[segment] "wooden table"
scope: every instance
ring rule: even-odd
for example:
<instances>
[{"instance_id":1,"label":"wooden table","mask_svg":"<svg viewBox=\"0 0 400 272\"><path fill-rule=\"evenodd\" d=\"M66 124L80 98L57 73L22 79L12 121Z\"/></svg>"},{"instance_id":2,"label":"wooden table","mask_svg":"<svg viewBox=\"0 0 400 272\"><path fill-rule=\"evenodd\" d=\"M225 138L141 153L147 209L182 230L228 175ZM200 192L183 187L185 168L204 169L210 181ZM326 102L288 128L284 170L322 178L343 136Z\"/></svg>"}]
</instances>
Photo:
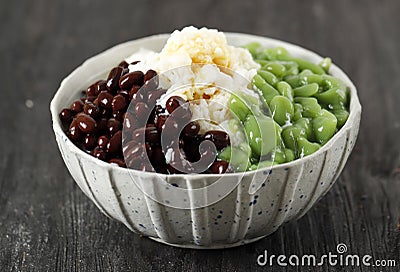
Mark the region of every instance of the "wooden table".
<instances>
[{"instance_id":1,"label":"wooden table","mask_svg":"<svg viewBox=\"0 0 400 272\"><path fill-rule=\"evenodd\" d=\"M400 139L400 18L400 2L395 0L369 1L227 1L97 1L93 0L71 1L36 0L32 1L0 1L0 36L1 84L0 95L0 271L207 271L400 271ZM49 103L61 80L85 59L117 43L156 33L164 33L190 24L213 27L228 31L245 32L277 38L298 44L332 58L353 80L358 88L363 110L360 134L355 149L338 181L326 196L302 219L289 223L270 236L256 243L228 250L200 251L172 248L134 234L121 224L105 217L76 186L63 163L53 136L49 111ZM397 261L397 268L339 267L328 266L316 267L258 267L257 256L266 250L271 254L314 254L318 256L336 251L337 243L345 243L352 254L369 254L375 259L392 259Z\"/></svg>"}]
</instances>

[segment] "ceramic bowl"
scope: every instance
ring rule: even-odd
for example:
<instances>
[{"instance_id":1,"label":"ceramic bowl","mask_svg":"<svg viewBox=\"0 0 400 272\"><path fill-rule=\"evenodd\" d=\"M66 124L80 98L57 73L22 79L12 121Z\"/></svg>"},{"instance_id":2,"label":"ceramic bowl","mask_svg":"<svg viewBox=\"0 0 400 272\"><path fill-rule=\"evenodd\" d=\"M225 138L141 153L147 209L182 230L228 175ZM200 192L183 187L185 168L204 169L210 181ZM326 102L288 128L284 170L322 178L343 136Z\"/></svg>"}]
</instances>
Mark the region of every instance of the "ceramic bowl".
<instances>
[{"instance_id":1,"label":"ceramic bowl","mask_svg":"<svg viewBox=\"0 0 400 272\"><path fill-rule=\"evenodd\" d=\"M274 166L270 169L224 175L219 187L194 193L195 189L212 185L221 175L162 175L121 168L96 159L82 151L71 142L62 130L58 114L62 108L66 107L79 96L80 90L84 89L93 81L106 77L107 71L141 47L157 51L161 50L169 35L163 34L148 37L124 43L107 50L87 60L63 80L51 103L51 111L54 131L59 148L65 163L73 178L84 193L92 200L102 213L125 224L132 231L163 243L180 247L198 248L202 249L231 247L253 242L274 232L284 223L302 217L332 186L344 167L355 143L359 128L361 109L355 86L341 69L333 64L330 69L331 74L341 79L351 89L350 115L347 122L329 142L312 155L287 163ZM252 42L258 42L267 47L283 46L294 56L318 63L322 58L316 54L298 46L281 41L263 37L236 33L225 33L229 44L239 46ZM178 199L170 187L186 189L185 196ZM254 178L261 186L255 193L249 192ZM198 203L207 203L207 199L218 199L206 206ZM178 200L187 206L172 205ZM233 187L227 192L224 186Z\"/></svg>"}]
</instances>

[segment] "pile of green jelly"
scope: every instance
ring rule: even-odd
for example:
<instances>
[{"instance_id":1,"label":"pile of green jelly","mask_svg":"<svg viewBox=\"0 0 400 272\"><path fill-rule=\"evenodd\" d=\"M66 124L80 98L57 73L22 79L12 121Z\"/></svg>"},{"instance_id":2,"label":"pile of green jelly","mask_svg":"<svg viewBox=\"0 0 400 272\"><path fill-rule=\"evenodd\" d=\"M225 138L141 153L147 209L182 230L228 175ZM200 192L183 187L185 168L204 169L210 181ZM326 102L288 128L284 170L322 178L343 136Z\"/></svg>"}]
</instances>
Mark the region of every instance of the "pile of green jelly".
<instances>
[{"instance_id":1,"label":"pile of green jelly","mask_svg":"<svg viewBox=\"0 0 400 272\"><path fill-rule=\"evenodd\" d=\"M262 66L252 80L253 90L259 93L267 105L268 110L254 112L250 103L245 96L232 95L228 105L230 109L242 123L249 143L236 147L229 146L218 154L219 158L230 162L239 171L253 170L266 166L288 162L314 153L330 140L335 133L345 124L349 115L350 90L340 79L328 74L331 64L331 58L325 58L318 64L299 58L293 57L283 47L265 48L257 43L251 43L245 46L253 57L253 59Z\"/></svg>"}]
</instances>

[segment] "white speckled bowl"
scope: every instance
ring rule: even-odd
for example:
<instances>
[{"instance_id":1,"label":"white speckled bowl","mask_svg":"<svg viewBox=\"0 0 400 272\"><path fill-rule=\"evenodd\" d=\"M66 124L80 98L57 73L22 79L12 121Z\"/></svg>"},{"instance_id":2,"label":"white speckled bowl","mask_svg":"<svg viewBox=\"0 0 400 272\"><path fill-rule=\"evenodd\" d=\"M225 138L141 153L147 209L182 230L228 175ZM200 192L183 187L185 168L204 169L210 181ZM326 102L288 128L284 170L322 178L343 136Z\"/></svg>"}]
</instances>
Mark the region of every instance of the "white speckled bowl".
<instances>
[{"instance_id":1,"label":"white speckled bowl","mask_svg":"<svg viewBox=\"0 0 400 272\"><path fill-rule=\"evenodd\" d=\"M333 64L330 73L344 81L351 89L350 115L348 121L330 141L314 154L289 163L274 166L269 176L262 169L242 174L229 174L224 182L240 182L238 186L225 197L211 206L195 209L180 209L166 206L155 201L140 190L132 178L149 185L153 193L157 194L159 188L155 174L121 168L96 159L82 151L69 140L61 128L58 113L78 97L79 91L97 79L105 77L105 73L120 61L142 47L158 51L162 48L169 35L165 34L143 38L118 45L86 61L63 80L51 103L51 111L55 136L63 158L72 176L81 189L97 206L104 214L123 223L131 230L160 242L180 247L199 248L203 249L232 247L252 242L269 235L285 222L300 218L328 191L340 174L351 152L357 137L360 122L361 108L355 87L343 71ZM316 54L293 44L258 36L234 33L226 33L229 44L239 46L256 41L268 47L283 46L293 55L318 63L322 58ZM165 177L168 183L174 183L186 188L198 188L212 183L218 175L173 175ZM266 178L263 185L253 196L247 192L253 177L257 173ZM188 202L193 205L197 200L188 192ZM205 200L211 191L203 194Z\"/></svg>"}]
</instances>

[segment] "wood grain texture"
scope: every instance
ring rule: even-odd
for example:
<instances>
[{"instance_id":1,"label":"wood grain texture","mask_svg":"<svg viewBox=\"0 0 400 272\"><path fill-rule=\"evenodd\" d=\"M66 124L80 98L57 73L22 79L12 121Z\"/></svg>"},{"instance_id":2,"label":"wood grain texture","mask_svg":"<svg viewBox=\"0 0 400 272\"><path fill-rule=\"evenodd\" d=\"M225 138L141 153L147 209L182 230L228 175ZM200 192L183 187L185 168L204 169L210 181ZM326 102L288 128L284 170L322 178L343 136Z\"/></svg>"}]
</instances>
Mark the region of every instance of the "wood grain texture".
<instances>
[{"instance_id":1,"label":"wood grain texture","mask_svg":"<svg viewBox=\"0 0 400 272\"><path fill-rule=\"evenodd\" d=\"M0 1L0 73L1 77L0 122L0 271L258 271L345 271L340 267L257 267L256 257L265 250L274 254L324 254L330 251L335 252L337 243L345 243L353 254L370 254L375 259L395 259L399 265L395 268L369 269L365 267L346 268L346 271L400 271L400 265L400 140L400 33L399 0L338 1L281 1L277 0L257 1L215 1L209 0L187 1L97 1L93 0L67 1L36 0L32 1ZM49 103L62 78L87 58L117 43L156 33L168 32L190 24L217 28L227 31L244 32L273 37L292 42L329 56L348 73L358 88L363 110L360 134L355 149L338 181L326 196L308 213L301 219L287 224L272 235L256 243L228 250L201 251L172 248L135 235L121 224L104 217L76 186L63 163L52 134L49 110ZM26 107L26 100L33 100L33 108Z\"/></svg>"}]
</instances>

